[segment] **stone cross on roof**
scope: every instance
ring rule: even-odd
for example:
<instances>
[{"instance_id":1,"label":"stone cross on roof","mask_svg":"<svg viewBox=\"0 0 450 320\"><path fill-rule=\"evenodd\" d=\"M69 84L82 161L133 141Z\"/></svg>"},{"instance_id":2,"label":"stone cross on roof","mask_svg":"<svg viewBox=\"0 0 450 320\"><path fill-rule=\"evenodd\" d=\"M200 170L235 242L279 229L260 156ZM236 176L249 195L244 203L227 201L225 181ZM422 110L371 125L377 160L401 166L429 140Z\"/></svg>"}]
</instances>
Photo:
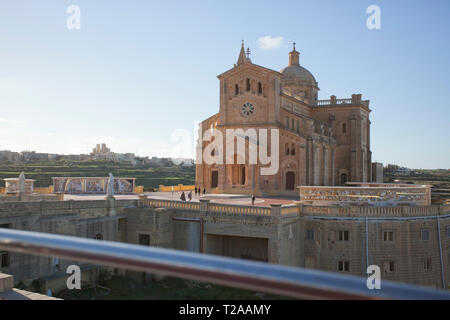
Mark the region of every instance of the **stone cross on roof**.
<instances>
[{"instance_id":1,"label":"stone cross on roof","mask_svg":"<svg viewBox=\"0 0 450 320\"><path fill-rule=\"evenodd\" d=\"M112 174L113 173L109 173L109 176L107 188L107 196L114 196L114 178Z\"/></svg>"}]
</instances>

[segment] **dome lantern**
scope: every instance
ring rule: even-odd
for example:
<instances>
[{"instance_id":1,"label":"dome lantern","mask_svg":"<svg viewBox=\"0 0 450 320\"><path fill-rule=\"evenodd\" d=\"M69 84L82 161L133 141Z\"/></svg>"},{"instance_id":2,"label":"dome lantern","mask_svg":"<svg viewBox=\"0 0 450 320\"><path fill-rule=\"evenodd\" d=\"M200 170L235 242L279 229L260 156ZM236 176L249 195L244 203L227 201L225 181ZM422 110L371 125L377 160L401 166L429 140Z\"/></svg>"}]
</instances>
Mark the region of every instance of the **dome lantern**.
<instances>
[{"instance_id":1,"label":"dome lantern","mask_svg":"<svg viewBox=\"0 0 450 320\"><path fill-rule=\"evenodd\" d=\"M289 54L289 66L299 66L299 58L300 54L297 50L296 52L295 45L296 44L294 41L293 45L293 49Z\"/></svg>"}]
</instances>

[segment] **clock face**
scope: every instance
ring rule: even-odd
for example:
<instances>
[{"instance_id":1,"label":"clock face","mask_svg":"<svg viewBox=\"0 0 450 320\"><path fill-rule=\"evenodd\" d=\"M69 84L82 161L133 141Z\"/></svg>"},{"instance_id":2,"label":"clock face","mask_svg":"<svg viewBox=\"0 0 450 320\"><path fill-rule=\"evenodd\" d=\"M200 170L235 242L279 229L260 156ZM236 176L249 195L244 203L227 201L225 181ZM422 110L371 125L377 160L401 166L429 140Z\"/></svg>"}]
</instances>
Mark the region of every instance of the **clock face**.
<instances>
[{"instance_id":1,"label":"clock face","mask_svg":"<svg viewBox=\"0 0 450 320\"><path fill-rule=\"evenodd\" d=\"M253 104L247 102L242 106L242 110L241 112L243 116L249 116L254 113L254 108Z\"/></svg>"}]
</instances>

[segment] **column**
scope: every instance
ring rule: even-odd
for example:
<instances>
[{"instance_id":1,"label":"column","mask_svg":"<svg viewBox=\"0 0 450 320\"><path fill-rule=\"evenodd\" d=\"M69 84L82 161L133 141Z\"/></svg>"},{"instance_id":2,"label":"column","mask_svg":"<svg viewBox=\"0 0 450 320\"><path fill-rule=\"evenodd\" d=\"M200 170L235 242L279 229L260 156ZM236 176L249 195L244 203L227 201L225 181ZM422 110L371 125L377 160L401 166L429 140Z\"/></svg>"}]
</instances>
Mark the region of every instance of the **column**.
<instances>
[{"instance_id":1,"label":"column","mask_svg":"<svg viewBox=\"0 0 450 320\"><path fill-rule=\"evenodd\" d=\"M313 184L314 186L318 186L319 184L319 161L319 148L317 144L313 142Z\"/></svg>"},{"instance_id":2,"label":"column","mask_svg":"<svg viewBox=\"0 0 450 320\"><path fill-rule=\"evenodd\" d=\"M336 185L335 182L335 150L333 147L331 150L331 184L332 186Z\"/></svg>"},{"instance_id":3,"label":"column","mask_svg":"<svg viewBox=\"0 0 450 320\"><path fill-rule=\"evenodd\" d=\"M326 186L328 185L328 152L327 147L324 147L323 150L323 173L324 171L323 178L323 185Z\"/></svg>"}]
</instances>

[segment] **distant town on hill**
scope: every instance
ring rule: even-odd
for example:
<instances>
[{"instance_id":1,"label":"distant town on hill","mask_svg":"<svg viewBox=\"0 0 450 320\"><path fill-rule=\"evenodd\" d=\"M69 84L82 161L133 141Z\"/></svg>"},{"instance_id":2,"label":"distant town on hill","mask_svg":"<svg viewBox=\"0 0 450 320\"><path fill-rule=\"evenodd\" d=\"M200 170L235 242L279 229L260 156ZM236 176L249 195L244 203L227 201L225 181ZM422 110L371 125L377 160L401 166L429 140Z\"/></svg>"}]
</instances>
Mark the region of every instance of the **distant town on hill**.
<instances>
[{"instance_id":1,"label":"distant town on hill","mask_svg":"<svg viewBox=\"0 0 450 320\"><path fill-rule=\"evenodd\" d=\"M158 189L160 185L176 185L180 184L189 185L195 184L195 167L193 159L157 157L143 157L137 156L133 153L114 153L104 144L97 144L90 154L80 154L70 155L41 153L34 151L13 152L9 151L0 151L0 187L4 186L4 179L17 178L23 171L28 179L35 179L35 187L46 187L53 184L53 177L106 177L111 173L116 177L123 177L136 178L136 184L144 187L144 191L153 191Z\"/></svg>"},{"instance_id":2,"label":"distant town on hill","mask_svg":"<svg viewBox=\"0 0 450 320\"><path fill-rule=\"evenodd\" d=\"M147 165L157 167L169 167L173 165L192 166L194 165L194 159L180 158L137 156L133 153L118 153L114 152L103 143L101 144L97 144L89 154L71 154L67 155L61 154L42 153L34 151L29 151L15 152L7 150L0 150L0 163L13 163L18 164L40 162L65 161L94 161L99 160L112 161L117 163L133 165Z\"/></svg>"}]
</instances>

